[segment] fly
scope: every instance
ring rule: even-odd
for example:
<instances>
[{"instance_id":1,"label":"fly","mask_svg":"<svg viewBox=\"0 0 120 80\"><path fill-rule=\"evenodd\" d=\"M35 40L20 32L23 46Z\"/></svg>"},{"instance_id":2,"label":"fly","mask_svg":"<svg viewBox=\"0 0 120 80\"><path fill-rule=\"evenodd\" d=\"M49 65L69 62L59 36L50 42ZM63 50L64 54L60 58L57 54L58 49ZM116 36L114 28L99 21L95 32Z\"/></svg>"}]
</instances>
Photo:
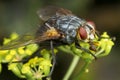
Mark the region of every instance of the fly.
<instances>
[{"instance_id":1,"label":"fly","mask_svg":"<svg viewBox=\"0 0 120 80\"><path fill-rule=\"evenodd\" d=\"M75 43L77 48L81 49L89 53L96 58L94 54L92 54L89 50L85 50L87 49L81 47L78 42L81 41L86 42L90 44L90 49L95 51L96 49L94 44L93 43L93 39L97 38L96 37L96 31L94 26L89 22L85 21L85 20L78 17L73 14L72 13L71 11L66 9L50 6L43 8L39 10L38 11L37 13L40 18L44 23L41 25L40 26L38 30L37 30L35 35L25 35L15 40L14 40L7 44L2 47L0 47L1 50L7 50L17 48L23 46L27 46L25 45L36 43L41 44L43 42L48 41L50 42L50 46L52 51L52 55L54 56L55 55L53 50L54 46L53 47L54 43L56 43L60 45L66 44L70 45L69 44ZM55 58L53 57L53 68L55 64Z\"/></svg>"}]
</instances>

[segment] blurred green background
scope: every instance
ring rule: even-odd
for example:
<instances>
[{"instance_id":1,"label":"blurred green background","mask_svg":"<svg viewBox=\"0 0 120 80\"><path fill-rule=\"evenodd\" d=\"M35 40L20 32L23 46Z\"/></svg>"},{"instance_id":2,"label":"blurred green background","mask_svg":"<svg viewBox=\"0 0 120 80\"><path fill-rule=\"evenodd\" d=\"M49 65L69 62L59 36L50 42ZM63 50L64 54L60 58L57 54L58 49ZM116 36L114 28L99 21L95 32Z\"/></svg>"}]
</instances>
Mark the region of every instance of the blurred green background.
<instances>
[{"instance_id":1,"label":"blurred green background","mask_svg":"<svg viewBox=\"0 0 120 80\"><path fill-rule=\"evenodd\" d=\"M50 5L54 5L71 10L72 12L78 16L87 20L91 20L95 22L97 30L101 33L105 31L107 31L108 32L110 36L115 37L117 38L115 42L115 45L112 50L110 54L110 55L107 56L99 59L97 61L93 61L89 68L89 73L84 74L82 80L120 80L120 36L120 0L0 0L0 42L4 39L2 38L9 36L10 33L15 32L22 34L30 32L34 32L37 28L40 22L40 21L36 12L39 8ZM68 66L72 57L71 55L59 53L58 55L57 53L57 62L53 76L54 80L61 80L61 76L62 78ZM9 71L7 71L7 65L3 64L3 69L1 74L0 75L0 80L7 80L9 79L14 80L23 80L16 77ZM80 68L81 64L80 66L79 63L76 70Z\"/></svg>"}]
</instances>

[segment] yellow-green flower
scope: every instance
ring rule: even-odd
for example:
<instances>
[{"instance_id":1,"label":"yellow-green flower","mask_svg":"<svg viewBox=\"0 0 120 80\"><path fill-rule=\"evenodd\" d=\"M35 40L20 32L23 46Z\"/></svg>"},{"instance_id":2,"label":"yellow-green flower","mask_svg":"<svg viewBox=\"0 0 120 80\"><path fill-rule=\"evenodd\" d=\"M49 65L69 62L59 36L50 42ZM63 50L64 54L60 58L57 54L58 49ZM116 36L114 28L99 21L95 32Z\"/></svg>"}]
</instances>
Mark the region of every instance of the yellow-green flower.
<instances>
[{"instance_id":1,"label":"yellow-green flower","mask_svg":"<svg viewBox=\"0 0 120 80\"><path fill-rule=\"evenodd\" d=\"M11 34L10 37L11 40L14 40L20 36L18 34L14 32L14 33Z\"/></svg>"},{"instance_id":2,"label":"yellow-green flower","mask_svg":"<svg viewBox=\"0 0 120 80\"><path fill-rule=\"evenodd\" d=\"M33 75L35 79L42 80L43 76L44 77L46 76L42 73L44 72L40 72L38 71L33 74Z\"/></svg>"},{"instance_id":3,"label":"yellow-green flower","mask_svg":"<svg viewBox=\"0 0 120 80\"><path fill-rule=\"evenodd\" d=\"M25 54L25 52L24 48L26 46L18 48L18 53L22 55L23 54Z\"/></svg>"},{"instance_id":4,"label":"yellow-green flower","mask_svg":"<svg viewBox=\"0 0 120 80\"><path fill-rule=\"evenodd\" d=\"M31 59L30 59L28 63L24 64L22 68L22 71L25 75L25 73L28 74L29 73L30 74L31 72L31 75L34 75L34 78L39 78L37 77L41 78L40 77L42 78L44 75L44 77L48 75L50 71L50 68L52 65L50 60L46 60L45 58L39 57L41 58L36 57ZM27 68L28 68L28 69L27 70ZM39 74L39 75L38 76L38 74Z\"/></svg>"},{"instance_id":5,"label":"yellow-green flower","mask_svg":"<svg viewBox=\"0 0 120 80\"><path fill-rule=\"evenodd\" d=\"M4 62L5 59L4 59L6 55L7 55L9 50L0 50L0 62Z\"/></svg>"},{"instance_id":6,"label":"yellow-green flower","mask_svg":"<svg viewBox=\"0 0 120 80\"><path fill-rule=\"evenodd\" d=\"M3 43L4 45L8 43L12 40L16 40L14 39L18 38L19 35L16 33L12 33L10 36L10 38L4 38L4 42Z\"/></svg>"},{"instance_id":7,"label":"yellow-green flower","mask_svg":"<svg viewBox=\"0 0 120 80\"><path fill-rule=\"evenodd\" d=\"M7 38L4 38L4 42L3 43L4 45L10 42L11 40Z\"/></svg>"},{"instance_id":8,"label":"yellow-green flower","mask_svg":"<svg viewBox=\"0 0 120 80\"><path fill-rule=\"evenodd\" d=\"M16 75L21 78L25 78L29 80L29 79L33 80L37 79L42 80L42 78L48 76L50 72L51 66L52 68L52 62L51 64L52 59L51 52L53 51L44 49L39 52L41 56L41 57L36 56L36 57L30 59L27 63L23 64L22 62L23 58L27 57L33 54L39 47L37 44L31 44L26 46L25 46L14 49L8 50L0 50L0 63L9 62L10 62L9 67L8 65L9 70L10 70ZM90 46L92 46L88 43L84 42L78 42L80 46L88 50L92 53L95 54L96 57L105 56L109 54L113 45L114 45L114 43L106 32L101 35L101 37L100 41L96 35L97 38L92 41L95 43L97 43L97 47L95 48L98 50L94 51L90 50ZM57 53L59 48L61 50L62 50L68 53L73 53L71 54L77 55L82 58L86 60L88 60L88 62L91 62L94 58L91 54L83 50L76 48L75 43L72 43L74 44L63 46L61 46L56 49L54 49L54 53ZM15 33L14 33L9 37L11 38L5 38L3 44L5 45L11 41L12 40L16 40L14 39L19 38L19 35ZM15 61L20 61L20 64L19 62L13 63L11 63ZM0 69L2 69L1 64L0 65Z\"/></svg>"},{"instance_id":9,"label":"yellow-green flower","mask_svg":"<svg viewBox=\"0 0 120 80\"><path fill-rule=\"evenodd\" d=\"M22 68L22 70L21 70L23 74L29 74L27 73L32 74L31 71L31 69L29 65L23 65Z\"/></svg>"},{"instance_id":10,"label":"yellow-green flower","mask_svg":"<svg viewBox=\"0 0 120 80\"><path fill-rule=\"evenodd\" d=\"M19 65L20 66L22 64L14 63L10 63L8 66L8 70L10 70L16 75L21 78L25 78L25 76L21 73Z\"/></svg>"},{"instance_id":11,"label":"yellow-green flower","mask_svg":"<svg viewBox=\"0 0 120 80\"><path fill-rule=\"evenodd\" d=\"M99 47L98 45L99 49L99 50L96 55L98 55L100 57L101 56L105 56L109 54L114 44L114 43L107 33L108 32L105 32L100 36L104 38L101 38L100 42L99 40Z\"/></svg>"}]
</instances>

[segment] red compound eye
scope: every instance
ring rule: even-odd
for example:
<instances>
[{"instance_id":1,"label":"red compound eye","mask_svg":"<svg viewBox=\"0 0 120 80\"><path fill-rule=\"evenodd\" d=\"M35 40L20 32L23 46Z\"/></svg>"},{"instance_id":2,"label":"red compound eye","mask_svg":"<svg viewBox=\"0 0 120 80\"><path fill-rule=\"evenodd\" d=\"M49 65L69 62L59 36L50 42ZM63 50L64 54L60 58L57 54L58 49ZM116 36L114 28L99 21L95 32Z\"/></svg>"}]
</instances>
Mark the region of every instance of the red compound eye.
<instances>
[{"instance_id":1,"label":"red compound eye","mask_svg":"<svg viewBox=\"0 0 120 80\"><path fill-rule=\"evenodd\" d=\"M86 30L82 27L81 26L79 30L79 34L81 38L81 39L85 40L87 38L87 34Z\"/></svg>"}]
</instances>

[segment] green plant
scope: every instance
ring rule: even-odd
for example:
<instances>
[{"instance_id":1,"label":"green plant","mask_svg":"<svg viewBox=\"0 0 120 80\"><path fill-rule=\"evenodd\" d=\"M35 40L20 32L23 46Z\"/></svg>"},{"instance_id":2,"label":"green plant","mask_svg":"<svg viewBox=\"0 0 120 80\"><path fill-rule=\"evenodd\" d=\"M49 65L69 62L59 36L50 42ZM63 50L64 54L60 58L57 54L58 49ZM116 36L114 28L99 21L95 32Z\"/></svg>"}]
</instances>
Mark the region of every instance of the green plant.
<instances>
[{"instance_id":1,"label":"green plant","mask_svg":"<svg viewBox=\"0 0 120 80\"><path fill-rule=\"evenodd\" d=\"M2 67L1 64L4 63L9 63L8 66L8 70L11 70L14 74L20 78L26 78L28 80L42 80L43 77L47 77L49 74L51 70L50 69L52 66L52 61L51 50L43 49L38 53L43 56L39 57L37 56L35 57L30 59L27 63L23 63L22 60L25 60L23 59L30 56L40 47L36 44L31 44L26 46L25 46L14 49L8 50L0 50L0 71L2 71ZM88 72L87 68L90 63L94 60L94 57L90 54L87 52L82 50L75 47L75 43L72 43L74 44L64 46L60 46L53 50L56 54L59 50L61 50L67 53L71 53L74 57L68 70L66 74L63 79L64 80L68 80L74 69L77 64L78 60L81 58L86 62L79 72L73 79L74 80L79 80L84 71ZM114 43L107 33L108 32L104 32L101 36L101 39L98 38L94 40L94 42L97 46L96 49L98 50L94 51L90 50L90 44L85 42L80 41L79 44L81 46L86 49L91 51L97 58L105 56L107 56L110 52ZM10 42L10 41L15 39L19 37L19 35L15 33L11 34L10 38L5 38L3 44L4 45ZM49 79L51 78L46 78Z\"/></svg>"}]
</instances>

